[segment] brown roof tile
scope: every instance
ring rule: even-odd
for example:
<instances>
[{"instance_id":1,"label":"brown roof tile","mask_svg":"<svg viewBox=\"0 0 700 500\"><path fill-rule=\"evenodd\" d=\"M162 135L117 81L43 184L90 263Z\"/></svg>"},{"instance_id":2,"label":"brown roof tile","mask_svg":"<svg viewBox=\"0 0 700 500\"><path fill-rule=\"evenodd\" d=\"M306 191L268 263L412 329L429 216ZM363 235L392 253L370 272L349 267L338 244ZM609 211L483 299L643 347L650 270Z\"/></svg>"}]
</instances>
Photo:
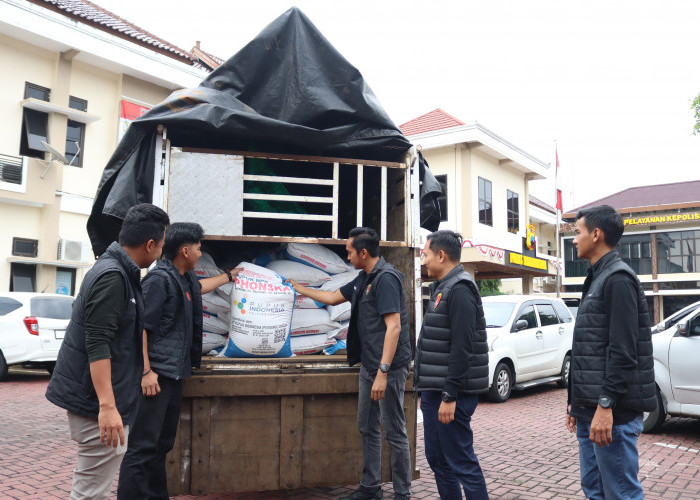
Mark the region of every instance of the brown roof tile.
<instances>
[{"instance_id":1,"label":"brown roof tile","mask_svg":"<svg viewBox=\"0 0 700 500\"><path fill-rule=\"evenodd\" d=\"M421 116L411 120L399 126L400 131L406 136L410 136L432 131L445 129L465 125L465 123L442 110L438 108Z\"/></svg>"},{"instance_id":2,"label":"brown roof tile","mask_svg":"<svg viewBox=\"0 0 700 500\"><path fill-rule=\"evenodd\" d=\"M27 0L33 3L59 13L65 16L145 47L187 64L198 67L202 67L194 55L158 37L96 4L86 0Z\"/></svg>"},{"instance_id":3,"label":"brown roof tile","mask_svg":"<svg viewBox=\"0 0 700 500\"><path fill-rule=\"evenodd\" d=\"M652 210L662 206L685 204L696 204L700 207L700 180L693 181L633 187L594 201L567 212L574 215L580 209L598 205L607 204L619 211L636 211L630 209L641 208Z\"/></svg>"},{"instance_id":4,"label":"brown roof tile","mask_svg":"<svg viewBox=\"0 0 700 500\"><path fill-rule=\"evenodd\" d=\"M548 204L536 197L530 194L529 197L529 203L537 207L553 214L556 214L556 209L552 206Z\"/></svg>"}]
</instances>

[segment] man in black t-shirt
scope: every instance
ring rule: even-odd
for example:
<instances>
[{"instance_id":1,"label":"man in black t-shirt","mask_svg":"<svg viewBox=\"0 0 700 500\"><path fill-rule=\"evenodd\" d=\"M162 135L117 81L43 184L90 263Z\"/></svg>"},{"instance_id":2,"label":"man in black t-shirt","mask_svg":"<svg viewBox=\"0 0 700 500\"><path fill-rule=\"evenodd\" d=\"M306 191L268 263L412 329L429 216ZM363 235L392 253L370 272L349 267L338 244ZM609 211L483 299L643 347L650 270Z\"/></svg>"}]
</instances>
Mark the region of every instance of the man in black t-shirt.
<instances>
[{"instance_id":1,"label":"man in black t-shirt","mask_svg":"<svg viewBox=\"0 0 700 500\"><path fill-rule=\"evenodd\" d=\"M165 458L174 445L179 419L182 389L181 380L191 376L193 366L199 368L202 352L202 294L207 293L232 280L238 269L198 281L193 271L201 253L201 239L204 233L200 225L193 223L175 223L169 227L163 248L163 259L143 279L144 312L143 351L144 369L141 385L143 396L138 407L120 472L118 491L118 499L168 499Z\"/></svg>"},{"instance_id":2,"label":"man in black t-shirt","mask_svg":"<svg viewBox=\"0 0 700 500\"><path fill-rule=\"evenodd\" d=\"M363 473L360 487L349 498L355 500L383 499L381 484L381 427L385 430L387 442L391 445L391 465L395 499L410 499L410 454L403 407L404 390L412 356L403 286L403 275L379 255L379 237L372 228L355 228L350 232L346 248L348 259L354 268L362 270L354 281L333 292L304 287L290 280L296 292L328 305L335 305L348 301L353 304L347 340L348 360L350 367L361 361L358 400L358 425L362 438L363 460Z\"/></svg>"}]
</instances>

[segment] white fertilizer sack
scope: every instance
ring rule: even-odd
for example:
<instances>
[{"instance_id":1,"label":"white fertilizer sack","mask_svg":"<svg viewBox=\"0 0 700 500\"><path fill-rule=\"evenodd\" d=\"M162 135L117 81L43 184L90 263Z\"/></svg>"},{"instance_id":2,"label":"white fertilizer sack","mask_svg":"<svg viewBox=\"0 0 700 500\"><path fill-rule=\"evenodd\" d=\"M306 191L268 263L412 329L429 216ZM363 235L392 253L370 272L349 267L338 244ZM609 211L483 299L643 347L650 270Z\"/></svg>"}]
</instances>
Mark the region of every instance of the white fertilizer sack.
<instances>
[{"instance_id":1,"label":"white fertilizer sack","mask_svg":"<svg viewBox=\"0 0 700 500\"><path fill-rule=\"evenodd\" d=\"M202 279L217 276L224 272L218 268L213 259L207 252L203 252L201 257L198 260L194 272L198 279Z\"/></svg>"},{"instance_id":2,"label":"white fertilizer sack","mask_svg":"<svg viewBox=\"0 0 700 500\"><path fill-rule=\"evenodd\" d=\"M210 332L220 334L227 334L229 331L229 321L227 318L226 320L214 314L203 312L203 329Z\"/></svg>"},{"instance_id":3,"label":"white fertilizer sack","mask_svg":"<svg viewBox=\"0 0 700 500\"><path fill-rule=\"evenodd\" d=\"M202 334L202 353L206 354L215 349L224 346L228 340L228 336L205 331Z\"/></svg>"},{"instance_id":4,"label":"white fertilizer sack","mask_svg":"<svg viewBox=\"0 0 700 500\"><path fill-rule=\"evenodd\" d=\"M291 335L294 336L326 333L340 326L340 323L336 322L330 320L327 310L323 309L299 309L294 312L291 327Z\"/></svg>"},{"instance_id":5,"label":"white fertilizer sack","mask_svg":"<svg viewBox=\"0 0 700 500\"><path fill-rule=\"evenodd\" d=\"M334 338L337 340L345 340L347 337L349 326L350 321L348 320L340 323L339 327L332 330L327 333L327 338Z\"/></svg>"},{"instance_id":6,"label":"white fertilizer sack","mask_svg":"<svg viewBox=\"0 0 700 500\"><path fill-rule=\"evenodd\" d=\"M275 272L284 278L293 280L299 284L305 286L317 287L330 280L331 276L327 273L323 271L301 263L287 260L277 260L269 263L266 268Z\"/></svg>"},{"instance_id":7,"label":"white fertilizer sack","mask_svg":"<svg viewBox=\"0 0 700 500\"><path fill-rule=\"evenodd\" d=\"M325 334L318 334L316 335L309 335L294 337L291 338L291 347L292 351L295 355L314 354L322 352L326 348L335 344L336 343L335 339L328 339Z\"/></svg>"},{"instance_id":8,"label":"white fertilizer sack","mask_svg":"<svg viewBox=\"0 0 700 500\"><path fill-rule=\"evenodd\" d=\"M329 274L336 274L341 273L347 270L347 266L344 260L338 255L329 249L321 245L312 243L289 243L284 250L284 254L286 258L292 261L296 261L321 270Z\"/></svg>"},{"instance_id":9,"label":"white fertilizer sack","mask_svg":"<svg viewBox=\"0 0 700 500\"><path fill-rule=\"evenodd\" d=\"M295 300L294 307L297 309L317 309L325 307L324 303L317 302L310 298L300 294L297 294Z\"/></svg>"},{"instance_id":10,"label":"white fertilizer sack","mask_svg":"<svg viewBox=\"0 0 700 500\"><path fill-rule=\"evenodd\" d=\"M331 321L342 321L349 320L351 316L351 303L348 301L334 306L330 305L326 307L329 314Z\"/></svg>"},{"instance_id":11,"label":"white fertilizer sack","mask_svg":"<svg viewBox=\"0 0 700 500\"><path fill-rule=\"evenodd\" d=\"M320 286L321 290L328 291L336 291L344 285L352 281L356 278L360 271L352 269L354 270L347 270L344 272L331 276L330 280L327 281Z\"/></svg>"},{"instance_id":12,"label":"white fertilizer sack","mask_svg":"<svg viewBox=\"0 0 700 500\"><path fill-rule=\"evenodd\" d=\"M228 344L219 356L234 357L288 357L292 355L290 344L290 331L295 293L291 287L283 283L282 278L273 271L248 263L241 263L238 267L243 268L236 277L231 297L231 314Z\"/></svg>"},{"instance_id":13,"label":"white fertilizer sack","mask_svg":"<svg viewBox=\"0 0 700 500\"><path fill-rule=\"evenodd\" d=\"M211 314L223 319L228 323L230 318L230 311L231 309L230 302L217 294L213 292L210 292L202 295L202 301L203 311L209 314Z\"/></svg>"}]
</instances>

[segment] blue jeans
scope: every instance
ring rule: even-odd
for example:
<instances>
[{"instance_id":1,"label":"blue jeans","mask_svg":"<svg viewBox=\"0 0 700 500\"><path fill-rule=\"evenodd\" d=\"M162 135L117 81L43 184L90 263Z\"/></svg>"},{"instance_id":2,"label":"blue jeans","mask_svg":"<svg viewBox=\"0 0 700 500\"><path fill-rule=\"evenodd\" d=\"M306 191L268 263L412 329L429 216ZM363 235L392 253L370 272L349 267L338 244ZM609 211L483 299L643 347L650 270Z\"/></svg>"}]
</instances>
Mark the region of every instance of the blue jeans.
<instances>
[{"instance_id":1,"label":"blue jeans","mask_svg":"<svg viewBox=\"0 0 700 500\"><path fill-rule=\"evenodd\" d=\"M619 499L636 500L642 500L644 496L642 487L638 479L638 458L637 441L643 427L642 417L638 417L627 424L613 425L612 432L612 443L608 446L599 446L589 439L591 423L578 420L576 424L579 444L580 472L582 489L587 498L593 500L615 500Z\"/></svg>"},{"instance_id":2,"label":"blue jeans","mask_svg":"<svg viewBox=\"0 0 700 500\"><path fill-rule=\"evenodd\" d=\"M361 367L359 379L358 410L358 427L362 437L363 473L360 485L363 490L374 492L381 488L381 465L382 427L391 451L391 468L395 499L410 499L411 471L409 441L406 429L406 421L403 406L405 386L409 370L408 366L391 369L387 375L387 385L384 398L378 401L371 400L371 389L377 372L370 373L365 367Z\"/></svg>"},{"instance_id":3,"label":"blue jeans","mask_svg":"<svg viewBox=\"0 0 700 500\"><path fill-rule=\"evenodd\" d=\"M468 500L487 500L488 496L484 476L473 448L473 434L469 424L478 402L478 395L458 395L454 420L447 425L438 421L438 412L441 402L441 393L437 391L422 391L421 396L421 410L423 414L423 423L426 459L434 473L439 495L442 500L461 500L460 483Z\"/></svg>"}]
</instances>

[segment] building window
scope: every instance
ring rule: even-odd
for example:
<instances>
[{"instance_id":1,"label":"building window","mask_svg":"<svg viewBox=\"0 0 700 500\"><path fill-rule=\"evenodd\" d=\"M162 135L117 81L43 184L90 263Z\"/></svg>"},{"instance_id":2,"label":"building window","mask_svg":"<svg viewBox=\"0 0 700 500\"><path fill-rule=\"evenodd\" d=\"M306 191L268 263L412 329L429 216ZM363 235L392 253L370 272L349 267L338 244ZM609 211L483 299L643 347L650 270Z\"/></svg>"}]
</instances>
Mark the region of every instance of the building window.
<instances>
[{"instance_id":1,"label":"building window","mask_svg":"<svg viewBox=\"0 0 700 500\"><path fill-rule=\"evenodd\" d=\"M637 274L651 274L651 255L650 234L631 234L622 236L616 248L620 255L623 261L627 263ZM583 277L587 276L587 270L590 265L588 260L578 258L576 248L573 244L573 239L564 239L564 253L565 275L568 277Z\"/></svg>"},{"instance_id":2,"label":"building window","mask_svg":"<svg viewBox=\"0 0 700 500\"><path fill-rule=\"evenodd\" d=\"M67 129L65 149L65 156L71 166L82 167L82 160L84 147L85 131L85 124L71 120L67 120ZM87 112L87 100L69 96L69 107L81 111Z\"/></svg>"},{"instance_id":3,"label":"building window","mask_svg":"<svg viewBox=\"0 0 700 500\"><path fill-rule=\"evenodd\" d=\"M700 265L700 258L698 258L698 251L700 251L700 230L691 230L689 231L680 231L664 233L657 233L657 254L658 270L659 274L672 273L697 272Z\"/></svg>"},{"instance_id":4,"label":"building window","mask_svg":"<svg viewBox=\"0 0 700 500\"><path fill-rule=\"evenodd\" d=\"M447 193L447 175L438 175L435 176L441 187L441 193L437 199L439 205L440 211L440 221L447 221L448 219Z\"/></svg>"},{"instance_id":5,"label":"building window","mask_svg":"<svg viewBox=\"0 0 700 500\"><path fill-rule=\"evenodd\" d=\"M507 227L509 232L514 233L519 233L519 195L507 189Z\"/></svg>"},{"instance_id":6,"label":"building window","mask_svg":"<svg viewBox=\"0 0 700 500\"><path fill-rule=\"evenodd\" d=\"M76 273L75 269L58 267L56 269L56 276L55 293L65 295L75 295L75 279Z\"/></svg>"},{"instance_id":7,"label":"building window","mask_svg":"<svg viewBox=\"0 0 700 500\"><path fill-rule=\"evenodd\" d=\"M478 178L479 200L479 222L486 225L493 226L492 197L492 182L480 177Z\"/></svg>"},{"instance_id":8,"label":"building window","mask_svg":"<svg viewBox=\"0 0 700 500\"><path fill-rule=\"evenodd\" d=\"M19 155L42 159L45 159L45 151L40 142L48 142L48 115L49 114L24 107L23 114L20 148ZM49 101L50 95L50 89L26 82L24 98L33 98L45 101Z\"/></svg>"},{"instance_id":9,"label":"building window","mask_svg":"<svg viewBox=\"0 0 700 500\"><path fill-rule=\"evenodd\" d=\"M35 286L36 266L34 265L21 264L17 263L11 263L11 274L9 291L20 292L35 292Z\"/></svg>"},{"instance_id":10,"label":"building window","mask_svg":"<svg viewBox=\"0 0 700 500\"><path fill-rule=\"evenodd\" d=\"M30 257L35 258L38 254L38 240L32 239L13 237L12 244L12 256Z\"/></svg>"}]
</instances>

